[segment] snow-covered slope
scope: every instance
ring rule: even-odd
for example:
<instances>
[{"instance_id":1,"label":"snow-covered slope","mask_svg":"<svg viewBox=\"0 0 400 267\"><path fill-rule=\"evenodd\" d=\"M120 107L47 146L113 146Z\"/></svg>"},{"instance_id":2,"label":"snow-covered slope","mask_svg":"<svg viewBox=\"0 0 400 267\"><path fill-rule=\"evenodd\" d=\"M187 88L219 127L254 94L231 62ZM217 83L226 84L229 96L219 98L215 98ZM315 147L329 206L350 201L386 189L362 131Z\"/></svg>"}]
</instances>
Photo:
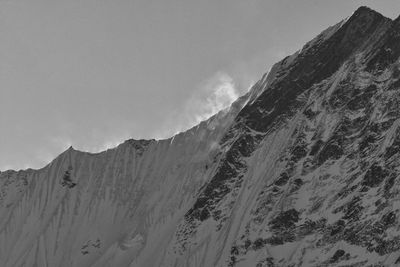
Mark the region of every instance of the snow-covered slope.
<instances>
[{"instance_id":1,"label":"snow-covered slope","mask_svg":"<svg viewBox=\"0 0 400 267\"><path fill-rule=\"evenodd\" d=\"M84 153L70 148L41 170L9 171L0 173L0 266L394 266L400 262L400 180L400 18L393 21L365 7L361 7L349 18L329 28L304 46L301 50L279 62L253 86L249 93L237 100L232 106L189 130L166 140L129 140L115 148L96 154Z\"/></svg>"}]
</instances>

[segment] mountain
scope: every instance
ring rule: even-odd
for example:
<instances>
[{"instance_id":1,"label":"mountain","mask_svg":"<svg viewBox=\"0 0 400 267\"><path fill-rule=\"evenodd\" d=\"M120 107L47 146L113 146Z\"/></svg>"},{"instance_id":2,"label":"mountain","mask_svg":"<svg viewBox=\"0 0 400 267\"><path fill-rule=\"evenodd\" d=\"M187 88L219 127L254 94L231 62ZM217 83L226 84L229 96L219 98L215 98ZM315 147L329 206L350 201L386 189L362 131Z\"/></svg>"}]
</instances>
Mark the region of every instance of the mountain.
<instances>
[{"instance_id":1,"label":"mountain","mask_svg":"<svg viewBox=\"0 0 400 267\"><path fill-rule=\"evenodd\" d=\"M366 7L361 7L349 18L327 29L304 46L301 50L279 62L227 110L222 111L191 129L166 140L128 140L116 148L95 154L77 151L70 148L41 170L5 171L0 173L0 266L8 266L251 266L394 266L400 262L400 18L392 20Z\"/></svg>"}]
</instances>

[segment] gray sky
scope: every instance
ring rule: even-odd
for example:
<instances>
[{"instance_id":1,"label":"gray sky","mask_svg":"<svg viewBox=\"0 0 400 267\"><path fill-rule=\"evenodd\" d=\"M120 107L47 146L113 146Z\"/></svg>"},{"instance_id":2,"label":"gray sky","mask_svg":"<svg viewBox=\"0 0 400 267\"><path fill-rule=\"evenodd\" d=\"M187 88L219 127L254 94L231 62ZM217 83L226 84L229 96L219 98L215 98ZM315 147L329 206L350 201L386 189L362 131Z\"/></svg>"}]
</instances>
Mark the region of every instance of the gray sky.
<instances>
[{"instance_id":1,"label":"gray sky","mask_svg":"<svg viewBox=\"0 0 400 267\"><path fill-rule=\"evenodd\" d=\"M366 5L393 19L400 14L400 0L363 1L339 0L216 0L156 0L0 0L0 170L43 166L53 158L71 145L78 149L96 152L119 143L128 138L165 138L194 125L245 92L275 62L298 49L324 29L350 15L359 5Z\"/></svg>"}]
</instances>

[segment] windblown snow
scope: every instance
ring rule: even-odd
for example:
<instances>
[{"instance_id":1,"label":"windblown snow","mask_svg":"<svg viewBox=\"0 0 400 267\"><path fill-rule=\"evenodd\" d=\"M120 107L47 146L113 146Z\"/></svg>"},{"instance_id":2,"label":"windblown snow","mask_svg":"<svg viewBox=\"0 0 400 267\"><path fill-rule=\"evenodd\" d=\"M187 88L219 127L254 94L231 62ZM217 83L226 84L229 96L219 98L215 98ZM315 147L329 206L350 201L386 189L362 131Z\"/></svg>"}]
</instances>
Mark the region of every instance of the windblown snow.
<instances>
[{"instance_id":1,"label":"windblown snow","mask_svg":"<svg viewBox=\"0 0 400 267\"><path fill-rule=\"evenodd\" d=\"M128 140L113 149L94 154L78 151L70 148L40 170L5 171L0 173L0 266L194 266L394 266L400 263L400 108L400 19L391 20L368 8L362 6L349 18L327 29L297 52L274 65L249 91L225 110L187 131L165 140Z\"/></svg>"}]
</instances>

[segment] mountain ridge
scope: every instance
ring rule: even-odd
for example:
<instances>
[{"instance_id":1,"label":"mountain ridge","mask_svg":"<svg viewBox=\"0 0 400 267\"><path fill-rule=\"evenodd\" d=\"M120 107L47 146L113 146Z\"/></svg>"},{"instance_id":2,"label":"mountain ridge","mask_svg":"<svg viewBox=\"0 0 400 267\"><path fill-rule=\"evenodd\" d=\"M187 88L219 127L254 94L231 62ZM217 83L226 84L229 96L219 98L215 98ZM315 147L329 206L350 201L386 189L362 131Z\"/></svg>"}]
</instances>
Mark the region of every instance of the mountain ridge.
<instances>
[{"instance_id":1,"label":"mountain ridge","mask_svg":"<svg viewBox=\"0 0 400 267\"><path fill-rule=\"evenodd\" d=\"M43 169L0 172L0 263L5 266L274 266L392 266L399 263L400 235L399 221L400 203L396 196L400 193L400 111L400 65L398 61L400 54L398 19L392 20L366 7L360 7L347 19L327 29L295 53L277 63L243 96L230 107L189 130L163 140L128 140L115 148L94 155L69 148Z\"/></svg>"},{"instance_id":2,"label":"mountain ridge","mask_svg":"<svg viewBox=\"0 0 400 267\"><path fill-rule=\"evenodd\" d=\"M175 134L170 137L158 139L152 138L147 139L145 138L136 139L132 138L125 140L120 144L118 146L130 140L141 141L141 140L148 141L148 140L155 141L160 141L172 139L177 135L182 134L193 129L197 127L202 123L210 120L219 113L225 110L221 110L207 119L198 123L198 124L193 126L186 130ZM380 13L374 10L367 6L361 6L353 12L353 15L348 18L348 19L354 16L359 14L366 13L379 16L388 20L393 20L384 16ZM279 61L272 66L270 71L264 74L260 80L264 80L264 77L268 76L274 67L274 66L282 64L289 58L294 56L307 46L308 42L303 48L297 51L291 55L286 56L285 58ZM96 154L103 153L109 149L113 149L117 147L112 147L98 152L94 152L83 150L73 148L73 145L70 145L66 150L60 153L60 155L72 148L76 151L84 153ZM249 98L250 102L252 97L253 99L256 93L256 85L253 85L247 93L238 98ZM4 170L0 170L0 172L13 171L34 170L38 170L47 166L40 168L30 168L14 170L12 169ZM332 27L339 25L348 20L344 19L343 21L333 26L327 28L326 30ZM235 100L230 106L225 109L229 109L233 105L237 105ZM316 37L309 42L311 42L319 37L325 30ZM399 17L394 21L400 20L400 14Z\"/></svg>"}]
</instances>

